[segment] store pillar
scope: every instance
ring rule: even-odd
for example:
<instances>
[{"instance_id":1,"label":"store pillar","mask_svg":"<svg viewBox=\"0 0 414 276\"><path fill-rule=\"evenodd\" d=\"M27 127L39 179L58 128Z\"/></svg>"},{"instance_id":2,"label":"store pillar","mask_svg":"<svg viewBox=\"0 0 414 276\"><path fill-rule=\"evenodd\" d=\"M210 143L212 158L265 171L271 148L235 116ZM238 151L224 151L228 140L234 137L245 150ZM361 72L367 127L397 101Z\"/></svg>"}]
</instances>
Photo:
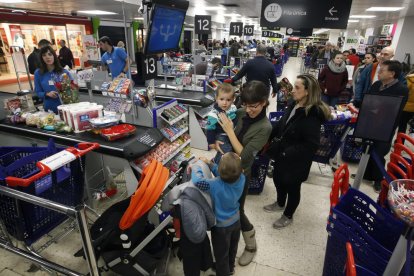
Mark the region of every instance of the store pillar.
<instances>
[{"instance_id":1,"label":"store pillar","mask_svg":"<svg viewBox=\"0 0 414 276\"><path fill-rule=\"evenodd\" d=\"M407 52L413 59L414 55L414 50L412 36L412 31L414 28L414 15L409 17L401 18L398 22L395 34L392 42L392 46L395 50L395 55L394 59L402 62Z\"/></svg>"}]
</instances>

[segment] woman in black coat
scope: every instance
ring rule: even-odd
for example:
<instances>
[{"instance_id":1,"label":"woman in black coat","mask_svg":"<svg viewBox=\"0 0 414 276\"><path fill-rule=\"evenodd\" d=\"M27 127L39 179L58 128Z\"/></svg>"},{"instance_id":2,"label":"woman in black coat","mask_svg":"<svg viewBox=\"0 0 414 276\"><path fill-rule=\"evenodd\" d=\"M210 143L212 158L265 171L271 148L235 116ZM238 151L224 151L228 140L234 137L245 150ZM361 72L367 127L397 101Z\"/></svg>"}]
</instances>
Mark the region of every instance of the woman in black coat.
<instances>
[{"instance_id":1,"label":"woman in black coat","mask_svg":"<svg viewBox=\"0 0 414 276\"><path fill-rule=\"evenodd\" d=\"M330 109L326 104L321 101L321 92L318 81L312 75L299 75L296 79L292 93L294 101L287 109L285 114L279 122L273 129L270 139L280 139L279 147L271 146L269 154L275 161L273 178L277 193L277 199L274 203L264 206L264 210L268 212L284 211L283 216L274 222L273 227L277 229L289 225L293 220L293 215L300 202L300 191L301 183L307 179L311 166L313 157L319 145L321 124L331 117Z\"/></svg>"}]
</instances>

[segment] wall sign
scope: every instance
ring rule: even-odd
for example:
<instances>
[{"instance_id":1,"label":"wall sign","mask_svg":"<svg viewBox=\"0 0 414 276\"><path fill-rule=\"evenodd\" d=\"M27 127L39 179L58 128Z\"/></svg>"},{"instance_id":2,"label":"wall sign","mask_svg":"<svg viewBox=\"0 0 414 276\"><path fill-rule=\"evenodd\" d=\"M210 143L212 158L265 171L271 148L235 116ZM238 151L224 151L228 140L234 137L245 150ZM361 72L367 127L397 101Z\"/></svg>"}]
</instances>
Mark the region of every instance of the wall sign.
<instances>
[{"instance_id":1,"label":"wall sign","mask_svg":"<svg viewBox=\"0 0 414 276\"><path fill-rule=\"evenodd\" d=\"M242 36L243 34L243 23L241 22L231 22L230 25L230 37L231 35L238 36Z\"/></svg>"},{"instance_id":2,"label":"wall sign","mask_svg":"<svg viewBox=\"0 0 414 276\"><path fill-rule=\"evenodd\" d=\"M314 28L346 29L351 7L352 0L343 0L339 1L331 0L319 0L316 6L315 1L301 0L262 0L261 16L260 23L261 27L282 27L299 28L306 26Z\"/></svg>"},{"instance_id":3,"label":"wall sign","mask_svg":"<svg viewBox=\"0 0 414 276\"><path fill-rule=\"evenodd\" d=\"M286 28L286 34L291 36L304 37L312 36L313 30L312 28Z\"/></svg>"},{"instance_id":4,"label":"wall sign","mask_svg":"<svg viewBox=\"0 0 414 276\"><path fill-rule=\"evenodd\" d=\"M245 26L244 27L244 35L247 36L253 36L254 32L254 25L247 25Z\"/></svg>"},{"instance_id":5,"label":"wall sign","mask_svg":"<svg viewBox=\"0 0 414 276\"><path fill-rule=\"evenodd\" d=\"M195 34L211 34L212 30L211 29L211 16L207 15L195 15L195 19L194 23L195 29Z\"/></svg>"},{"instance_id":6,"label":"wall sign","mask_svg":"<svg viewBox=\"0 0 414 276\"><path fill-rule=\"evenodd\" d=\"M285 37L281 34L270 31L262 31L262 37L275 38L282 38Z\"/></svg>"}]
</instances>

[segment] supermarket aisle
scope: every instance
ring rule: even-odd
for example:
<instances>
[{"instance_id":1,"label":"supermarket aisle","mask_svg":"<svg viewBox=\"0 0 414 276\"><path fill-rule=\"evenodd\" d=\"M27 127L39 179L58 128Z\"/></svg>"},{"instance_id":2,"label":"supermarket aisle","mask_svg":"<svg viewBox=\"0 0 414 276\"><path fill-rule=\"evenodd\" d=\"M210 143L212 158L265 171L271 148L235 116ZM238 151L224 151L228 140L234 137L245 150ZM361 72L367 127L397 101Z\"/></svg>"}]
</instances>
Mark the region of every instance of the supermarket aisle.
<instances>
[{"instance_id":1,"label":"supermarket aisle","mask_svg":"<svg viewBox=\"0 0 414 276\"><path fill-rule=\"evenodd\" d=\"M236 276L277 276L288 275L317 276L321 275L323 265L327 235L325 230L327 217L329 209L329 200L330 186L332 182L332 173L329 167L321 165L322 175L317 164L313 164L309 179L302 186L302 199L294 218L293 224L284 229L278 230L272 229L272 223L281 215L265 213L262 208L275 200L275 188L271 179L267 178L262 194L248 196L246 202L246 212L249 218L254 225L257 233L258 250L253 262L247 267L236 267ZM72 233L57 244L52 244L42 255L50 258L56 262L81 272L86 272L87 268L83 260L73 258L73 254L80 248L79 237L77 233ZM0 265L0 275L33 275L37 276L49 275L41 271L29 274L30 263L1 249L0 254L2 261ZM300 69L300 60L296 58L291 58L284 68L283 76L288 77L292 84ZM173 257L169 266L169 276L183 276L182 264L177 257ZM360 189L373 198L377 196L370 185L363 183ZM193 153L197 156L213 157L214 152L207 152L193 149ZM269 111L275 111L275 99L270 99ZM240 256L244 246L244 242L240 240L238 256ZM356 166L352 165L351 171L356 172ZM110 272L102 275L115 275ZM211 275L207 273L203 275Z\"/></svg>"}]
</instances>

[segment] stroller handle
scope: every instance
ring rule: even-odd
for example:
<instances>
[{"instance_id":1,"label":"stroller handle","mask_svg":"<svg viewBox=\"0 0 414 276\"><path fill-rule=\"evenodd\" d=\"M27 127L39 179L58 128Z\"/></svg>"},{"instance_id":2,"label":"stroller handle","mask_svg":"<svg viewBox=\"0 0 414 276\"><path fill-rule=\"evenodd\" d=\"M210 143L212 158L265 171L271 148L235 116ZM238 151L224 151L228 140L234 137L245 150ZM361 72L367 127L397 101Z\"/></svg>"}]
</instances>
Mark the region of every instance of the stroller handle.
<instances>
[{"instance_id":1,"label":"stroller handle","mask_svg":"<svg viewBox=\"0 0 414 276\"><path fill-rule=\"evenodd\" d=\"M36 165L40 171L37 173L27 178L22 178L14 177L10 176L6 177L6 184L10 187L18 187L16 186L24 187L28 187L32 183L37 180L46 176L52 172L84 155L89 152L100 147L99 143L79 143L78 148L70 147L53 155L42 160L37 162Z\"/></svg>"}]
</instances>

